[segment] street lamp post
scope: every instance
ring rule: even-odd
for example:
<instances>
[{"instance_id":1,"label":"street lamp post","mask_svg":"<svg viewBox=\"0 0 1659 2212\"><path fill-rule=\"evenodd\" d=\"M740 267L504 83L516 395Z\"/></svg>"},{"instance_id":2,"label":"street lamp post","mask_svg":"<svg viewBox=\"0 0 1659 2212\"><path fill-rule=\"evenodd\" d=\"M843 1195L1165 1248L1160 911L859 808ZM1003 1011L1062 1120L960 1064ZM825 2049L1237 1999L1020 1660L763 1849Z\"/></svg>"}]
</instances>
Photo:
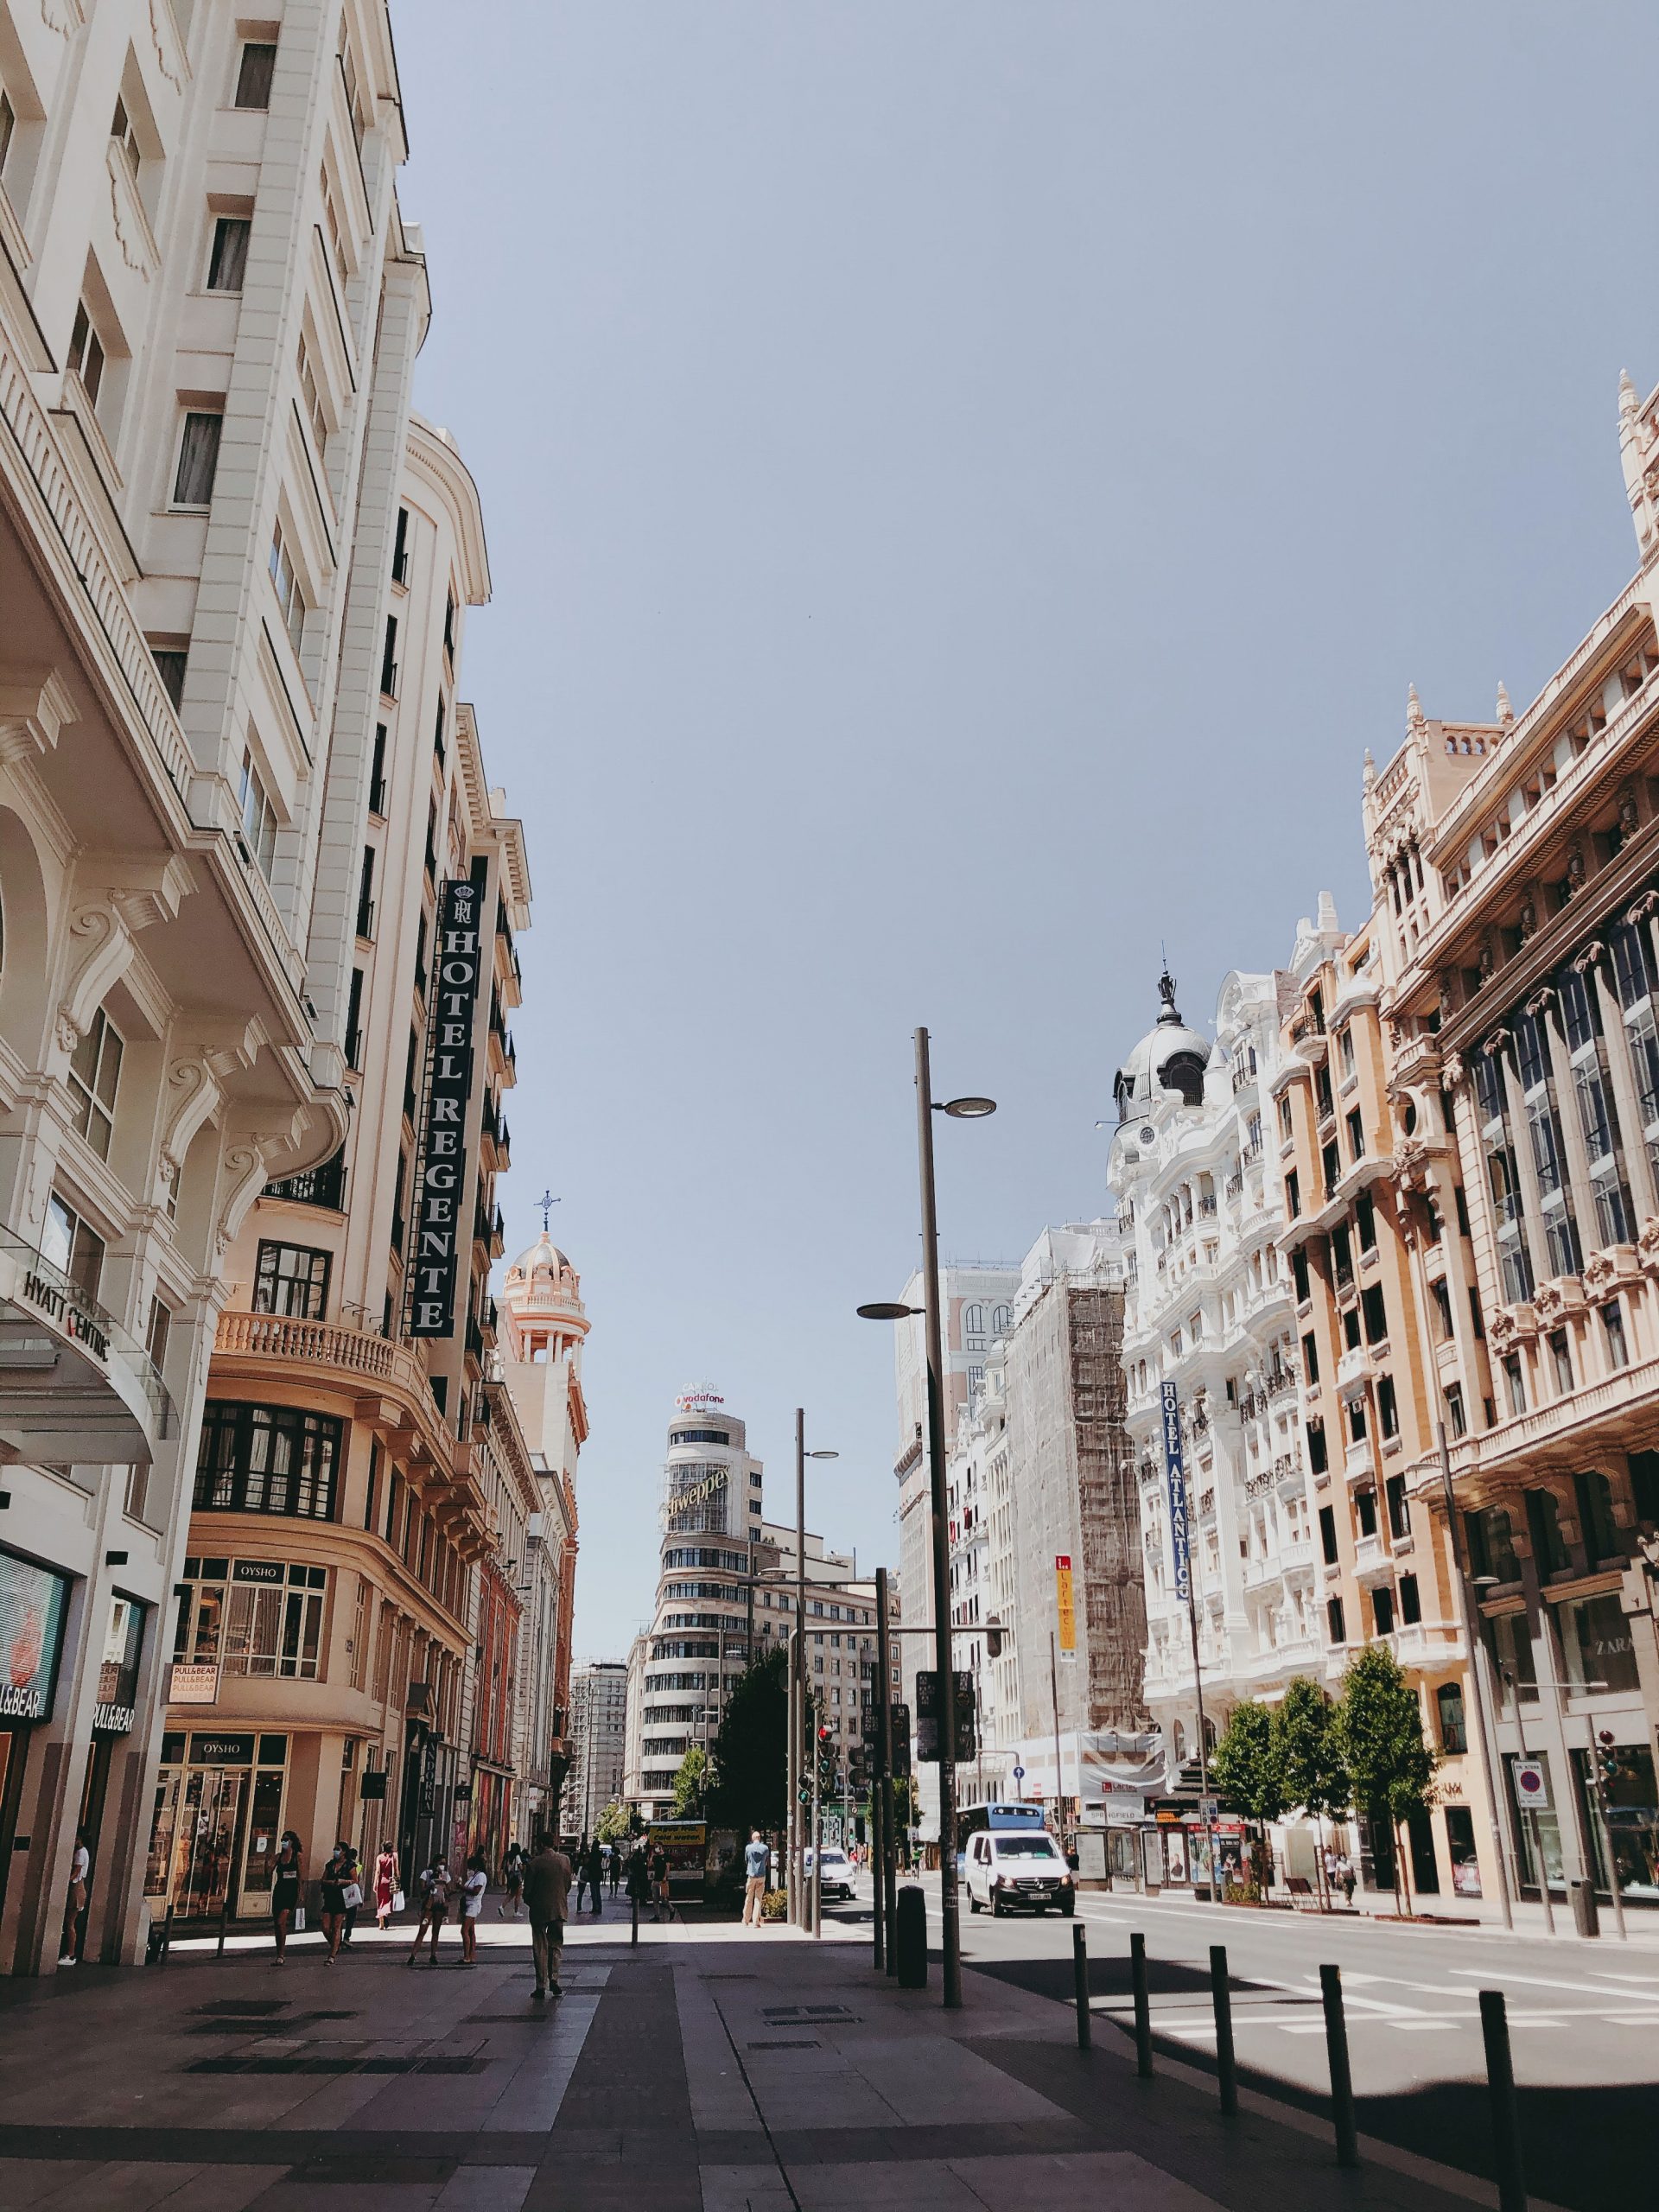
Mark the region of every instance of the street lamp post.
<instances>
[{"instance_id":1,"label":"street lamp post","mask_svg":"<svg viewBox=\"0 0 1659 2212\"><path fill-rule=\"evenodd\" d=\"M810 1722L805 1643L804 1481L806 1459L833 1459L839 1456L833 1449L807 1452L804 1441L804 1413L796 1408L796 1448L797 1548L795 1629L791 1642L791 1682L794 1691L789 1777L790 1853L788 1885L791 1923L817 1935L817 1915L807 1902L805 1879L805 1823L802 1821L800 1802L801 1755L810 1728L814 1777L813 1817L816 1822L817 1789L817 1754L816 1722Z\"/></svg>"},{"instance_id":2,"label":"street lamp post","mask_svg":"<svg viewBox=\"0 0 1659 2212\"><path fill-rule=\"evenodd\" d=\"M944 1444L944 1376L932 1116L937 1110L956 1119L980 1119L995 1111L995 1101L981 1096L962 1096L943 1103L932 1101L928 1030L919 1027L914 1033L922 1241L923 1307L926 1371L926 1405L938 1699L943 2003L947 2009L960 2009L963 2000L955 1810L956 1721L949 1570L949 1533ZM894 1319L912 1315L916 1309L893 1304L874 1304L858 1308L864 1319Z\"/></svg>"}]
</instances>

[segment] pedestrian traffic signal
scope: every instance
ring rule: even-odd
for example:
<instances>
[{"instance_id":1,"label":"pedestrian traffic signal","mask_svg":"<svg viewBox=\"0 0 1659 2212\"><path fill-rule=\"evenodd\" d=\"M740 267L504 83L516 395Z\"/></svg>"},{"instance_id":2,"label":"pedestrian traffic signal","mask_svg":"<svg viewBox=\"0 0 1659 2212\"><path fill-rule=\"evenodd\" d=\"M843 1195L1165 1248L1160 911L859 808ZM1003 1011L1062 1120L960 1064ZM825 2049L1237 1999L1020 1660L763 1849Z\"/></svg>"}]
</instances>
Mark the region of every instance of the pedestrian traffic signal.
<instances>
[{"instance_id":1,"label":"pedestrian traffic signal","mask_svg":"<svg viewBox=\"0 0 1659 2212\"><path fill-rule=\"evenodd\" d=\"M992 1615L987 1623L985 1633L985 1649L987 1657L995 1659L1001 1655L1003 1630L999 1617Z\"/></svg>"}]
</instances>

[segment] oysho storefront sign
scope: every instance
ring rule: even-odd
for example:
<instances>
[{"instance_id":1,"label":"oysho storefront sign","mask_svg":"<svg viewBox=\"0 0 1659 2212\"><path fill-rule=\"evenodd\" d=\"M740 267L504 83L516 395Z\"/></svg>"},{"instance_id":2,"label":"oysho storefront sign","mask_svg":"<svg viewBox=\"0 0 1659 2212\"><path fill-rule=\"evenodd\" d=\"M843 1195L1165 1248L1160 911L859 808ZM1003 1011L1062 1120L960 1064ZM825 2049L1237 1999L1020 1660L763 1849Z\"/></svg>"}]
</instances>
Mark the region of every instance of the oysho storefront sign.
<instances>
[{"instance_id":1,"label":"oysho storefront sign","mask_svg":"<svg viewBox=\"0 0 1659 2212\"><path fill-rule=\"evenodd\" d=\"M69 1579L9 1553L0 1552L0 1717L35 1721L48 1717L52 1707L67 1608Z\"/></svg>"},{"instance_id":2,"label":"oysho storefront sign","mask_svg":"<svg viewBox=\"0 0 1659 2212\"><path fill-rule=\"evenodd\" d=\"M443 888L439 907L431 1069L417 1154L420 1196L416 1220L410 1333L417 1337L445 1337L453 1333L458 1256L464 1225L466 1116L473 1081L473 1035L482 962L480 886L469 879L450 879Z\"/></svg>"}]
</instances>

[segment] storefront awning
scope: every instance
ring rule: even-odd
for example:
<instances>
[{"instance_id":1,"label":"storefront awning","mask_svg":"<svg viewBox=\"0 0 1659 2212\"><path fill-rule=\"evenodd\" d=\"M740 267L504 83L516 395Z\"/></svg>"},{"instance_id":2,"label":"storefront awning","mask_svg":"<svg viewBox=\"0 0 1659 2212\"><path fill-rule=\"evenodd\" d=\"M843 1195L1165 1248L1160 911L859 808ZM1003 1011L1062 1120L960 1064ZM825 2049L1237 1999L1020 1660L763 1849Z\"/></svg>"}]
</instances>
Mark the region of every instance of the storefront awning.
<instances>
[{"instance_id":1,"label":"storefront awning","mask_svg":"<svg viewBox=\"0 0 1659 2212\"><path fill-rule=\"evenodd\" d=\"M12 1458L67 1465L149 1464L157 1444L168 1433L173 1410L166 1389L147 1353L99 1305L35 1250L0 1235L0 1439Z\"/></svg>"}]
</instances>

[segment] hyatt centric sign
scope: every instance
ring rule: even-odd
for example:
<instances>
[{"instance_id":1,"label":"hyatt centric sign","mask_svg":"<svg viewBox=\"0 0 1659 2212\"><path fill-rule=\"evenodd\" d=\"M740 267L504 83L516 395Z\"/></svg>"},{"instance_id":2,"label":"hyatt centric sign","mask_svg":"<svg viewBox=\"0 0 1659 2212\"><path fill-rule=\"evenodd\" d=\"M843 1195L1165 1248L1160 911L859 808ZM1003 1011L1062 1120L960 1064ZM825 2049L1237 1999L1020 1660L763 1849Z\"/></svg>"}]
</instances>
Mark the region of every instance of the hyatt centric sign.
<instances>
[{"instance_id":1,"label":"hyatt centric sign","mask_svg":"<svg viewBox=\"0 0 1659 2212\"><path fill-rule=\"evenodd\" d=\"M466 1222L464 1132L473 1074L473 1034L482 959L480 922L482 887L469 879L454 879L445 883L440 902L435 983L431 1071L418 1152L420 1198L416 1223L410 1333L416 1337L443 1337L453 1333L458 1254Z\"/></svg>"}]
</instances>

